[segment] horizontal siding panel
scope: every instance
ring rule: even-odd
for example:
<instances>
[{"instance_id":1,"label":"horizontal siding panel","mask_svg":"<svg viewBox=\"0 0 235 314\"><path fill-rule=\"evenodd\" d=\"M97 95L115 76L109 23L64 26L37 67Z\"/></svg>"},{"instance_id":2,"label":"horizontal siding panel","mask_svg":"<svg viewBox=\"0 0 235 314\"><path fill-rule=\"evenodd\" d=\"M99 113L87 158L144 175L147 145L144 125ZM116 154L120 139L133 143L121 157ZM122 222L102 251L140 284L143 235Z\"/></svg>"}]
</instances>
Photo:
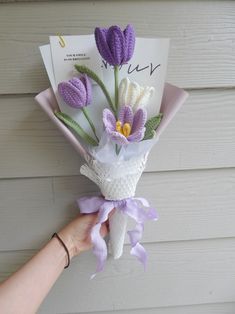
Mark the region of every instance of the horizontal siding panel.
<instances>
[{"instance_id":1,"label":"horizontal siding panel","mask_svg":"<svg viewBox=\"0 0 235 314\"><path fill-rule=\"evenodd\" d=\"M58 34L87 34L92 32L95 26L107 26L116 23L124 26L129 22L134 25L138 36L159 37L168 37L172 38L169 60L168 74L167 78L170 82L186 88L216 87L235 86L235 4L231 1L135 1L109 1L60 1L55 3L56 2L1 4L0 17L1 40L0 61L0 93L34 93L46 88L49 84L39 53L38 46L47 43L49 35Z\"/></svg>"},{"instance_id":2,"label":"horizontal siding panel","mask_svg":"<svg viewBox=\"0 0 235 314\"><path fill-rule=\"evenodd\" d=\"M231 167L235 166L235 125L234 121L235 111L235 89L229 90L217 90L191 91L187 101L151 152L146 171L155 171L209 168ZM0 178L72 175L79 174L81 160L70 145L36 104L32 96L1 96L0 101L0 145L1 149L0 160Z\"/></svg>"},{"instance_id":3,"label":"horizontal siding panel","mask_svg":"<svg viewBox=\"0 0 235 314\"><path fill-rule=\"evenodd\" d=\"M213 240L173 242L153 244L146 245L149 256L148 267L146 273L134 258L129 255L129 246L125 248L124 257L117 261L111 260L107 262L105 271L97 276L92 282L88 279L95 266L95 261L91 252L82 255L73 261L69 270L64 272L48 296L41 308L42 313L64 313L102 311L125 310L136 308L148 308L222 302L234 302L235 298L234 284L235 276L235 238ZM1 279L3 279L20 266L32 255L31 251L0 253L0 269Z\"/></svg>"},{"instance_id":4,"label":"horizontal siding panel","mask_svg":"<svg viewBox=\"0 0 235 314\"><path fill-rule=\"evenodd\" d=\"M117 311L112 311L112 314L234 314L235 312L235 303L230 302L232 303L219 303L209 304L197 305L170 307L165 307L149 309L146 308L142 309L125 310ZM101 311L97 312L90 312L90 314L110 314L110 312L105 311ZM40 314L48 314L48 313L41 311ZM85 312L81 313L82 312L78 313L75 314L85 314ZM62 314L71 314L73 313L69 313L65 313Z\"/></svg>"},{"instance_id":5,"label":"horizontal siding panel","mask_svg":"<svg viewBox=\"0 0 235 314\"><path fill-rule=\"evenodd\" d=\"M147 222L144 233L143 242L173 241L226 237L235 237L235 213L234 209L235 203L235 169L152 173L144 174L139 183L136 195L146 197L153 206L157 208L160 218L158 222ZM77 215L78 211L74 201L83 195L94 194L98 190L90 181L81 176L68 177L1 180L0 185L0 210L1 214L0 225L0 250L11 250L38 249L55 231L60 229L63 225ZM129 229L134 226L130 222Z\"/></svg>"}]
</instances>

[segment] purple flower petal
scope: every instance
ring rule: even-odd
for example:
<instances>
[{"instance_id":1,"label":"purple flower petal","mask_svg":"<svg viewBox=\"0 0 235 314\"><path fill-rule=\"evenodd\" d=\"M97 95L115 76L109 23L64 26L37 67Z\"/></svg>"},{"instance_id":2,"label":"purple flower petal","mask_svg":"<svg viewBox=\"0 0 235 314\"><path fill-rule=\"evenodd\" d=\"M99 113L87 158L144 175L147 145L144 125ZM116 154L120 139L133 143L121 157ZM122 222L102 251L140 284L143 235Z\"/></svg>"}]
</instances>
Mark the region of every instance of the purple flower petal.
<instances>
[{"instance_id":1,"label":"purple flower petal","mask_svg":"<svg viewBox=\"0 0 235 314\"><path fill-rule=\"evenodd\" d=\"M68 82L74 86L78 91L83 93L84 91L84 87L85 87L83 83L78 77L73 77L73 78L68 81Z\"/></svg>"},{"instance_id":2,"label":"purple flower petal","mask_svg":"<svg viewBox=\"0 0 235 314\"><path fill-rule=\"evenodd\" d=\"M112 112L107 108L103 110L103 119L105 130L110 138L116 143L120 145L126 145L130 142L138 142L142 140L144 136L145 132L145 125L147 118L147 113L145 109L141 108L133 115L132 107L128 106L124 106L120 108L119 116L119 120L122 124L122 128L125 123L129 123L132 126L130 135L126 137L123 133L123 128L119 133L116 129L116 122L117 124L116 118Z\"/></svg>"},{"instance_id":3,"label":"purple flower petal","mask_svg":"<svg viewBox=\"0 0 235 314\"><path fill-rule=\"evenodd\" d=\"M135 45L135 33L133 28L131 25L127 25L126 30L122 31L119 26L111 26L109 29L96 27L95 32L95 39L98 50L103 59L113 66L117 65L121 65L128 62L131 58L133 54Z\"/></svg>"},{"instance_id":4,"label":"purple flower petal","mask_svg":"<svg viewBox=\"0 0 235 314\"><path fill-rule=\"evenodd\" d=\"M120 133L116 131L108 131L107 129L107 133L112 140L119 145L127 145L128 143L128 141L126 137Z\"/></svg>"},{"instance_id":5,"label":"purple flower petal","mask_svg":"<svg viewBox=\"0 0 235 314\"><path fill-rule=\"evenodd\" d=\"M86 103L87 105L91 103L92 99L92 87L91 82L87 75L85 74L84 74L79 77L80 80L83 84L86 90Z\"/></svg>"},{"instance_id":6,"label":"purple flower petal","mask_svg":"<svg viewBox=\"0 0 235 314\"><path fill-rule=\"evenodd\" d=\"M85 106L86 106L86 90L83 84L78 78L75 78L67 82L61 82L58 86L58 91L61 96L66 103L72 107L77 108L81 108Z\"/></svg>"},{"instance_id":7,"label":"purple flower petal","mask_svg":"<svg viewBox=\"0 0 235 314\"><path fill-rule=\"evenodd\" d=\"M112 131L116 131L116 119L114 115L109 109L105 108L103 111L103 122L106 130L110 132Z\"/></svg>"},{"instance_id":8,"label":"purple flower petal","mask_svg":"<svg viewBox=\"0 0 235 314\"><path fill-rule=\"evenodd\" d=\"M125 54L125 38L123 33L119 26L111 26L108 30L106 39L111 52L115 63L114 65L118 65L122 64L123 59Z\"/></svg>"},{"instance_id":9,"label":"purple flower petal","mask_svg":"<svg viewBox=\"0 0 235 314\"><path fill-rule=\"evenodd\" d=\"M145 132L145 128L146 130L145 126L144 128L137 130L129 136L127 137L129 138L127 138L129 142L138 142L142 140L144 136Z\"/></svg>"},{"instance_id":10,"label":"purple flower petal","mask_svg":"<svg viewBox=\"0 0 235 314\"><path fill-rule=\"evenodd\" d=\"M103 59L109 63L111 65L115 65L114 59L109 46L107 42L107 34L108 30L104 28L95 27L95 39L98 50Z\"/></svg>"},{"instance_id":11,"label":"purple flower petal","mask_svg":"<svg viewBox=\"0 0 235 314\"><path fill-rule=\"evenodd\" d=\"M124 57L123 62L126 63L132 58L134 52L135 44L135 32L133 26L132 26L129 24L123 32L124 33L125 41L125 53Z\"/></svg>"},{"instance_id":12,"label":"purple flower petal","mask_svg":"<svg viewBox=\"0 0 235 314\"><path fill-rule=\"evenodd\" d=\"M132 134L139 130L143 129L145 125L147 118L147 113L145 109L141 108L137 110L134 116L132 128Z\"/></svg>"},{"instance_id":13,"label":"purple flower petal","mask_svg":"<svg viewBox=\"0 0 235 314\"><path fill-rule=\"evenodd\" d=\"M119 113L119 119L123 126L124 123L129 123L132 127L133 119L133 111L131 107L129 106L122 106Z\"/></svg>"}]
</instances>

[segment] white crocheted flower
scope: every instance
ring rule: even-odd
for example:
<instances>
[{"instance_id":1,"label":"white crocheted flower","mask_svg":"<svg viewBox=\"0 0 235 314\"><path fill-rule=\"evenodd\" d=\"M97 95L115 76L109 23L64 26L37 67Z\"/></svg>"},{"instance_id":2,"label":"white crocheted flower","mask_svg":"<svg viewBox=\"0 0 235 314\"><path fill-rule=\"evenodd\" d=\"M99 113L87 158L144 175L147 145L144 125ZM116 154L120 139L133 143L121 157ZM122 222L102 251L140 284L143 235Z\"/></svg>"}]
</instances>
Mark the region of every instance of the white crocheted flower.
<instances>
[{"instance_id":1,"label":"white crocheted flower","mask_svg":"<svg viewBox=\"0 0 235 314\"><path fill-rule=\"evenodd\" d=\"M124 78L120 83L119 88L119 106L127 105L133 107L134 110L137 110L138 108L142 108L147 106L149 100L152 96L155 90L154 87L145 86L145 87L141 86L137 83L135 82L131 82L128 78Z\"/></svg>"}]
</instances>

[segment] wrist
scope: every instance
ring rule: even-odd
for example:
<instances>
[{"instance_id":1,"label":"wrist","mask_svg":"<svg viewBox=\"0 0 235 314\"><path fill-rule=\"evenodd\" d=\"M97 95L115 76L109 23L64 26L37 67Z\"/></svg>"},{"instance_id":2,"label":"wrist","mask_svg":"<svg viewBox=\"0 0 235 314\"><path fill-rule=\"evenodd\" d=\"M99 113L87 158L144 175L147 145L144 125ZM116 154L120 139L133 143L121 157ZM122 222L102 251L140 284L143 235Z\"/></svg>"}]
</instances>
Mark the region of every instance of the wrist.
<instances>
[{"instance_id":1,"label":"wrist","mask_svg":"<svg viewBox=\"0 0 235 314\"><path fill-rule=\"evenodd\" d=\"M61 241L62 240L58 235L56 232L55 234L53 234L51 239L49 243L48 244L50 247L51 252L53 252L53 258L56 260L55 265L59 265L61 267L66 268L69 266L70 262L70 256L68 256L67 249L65 249L65 248Z\"/></svg>"},{"instance_id":2,"label":"wrist","mask_svg":"<svg viewBox=\"0 0 235 314\"><path fill-rule=\"evenodd\" d=\"M77 256L78 252L76 252L76 247L75 247L73 239L68 232L67 233L65 229L61 230L58 234L60 238L61 238L68 250L70 258L71 260L76 254Z\"/></svg>"}]
</instances>

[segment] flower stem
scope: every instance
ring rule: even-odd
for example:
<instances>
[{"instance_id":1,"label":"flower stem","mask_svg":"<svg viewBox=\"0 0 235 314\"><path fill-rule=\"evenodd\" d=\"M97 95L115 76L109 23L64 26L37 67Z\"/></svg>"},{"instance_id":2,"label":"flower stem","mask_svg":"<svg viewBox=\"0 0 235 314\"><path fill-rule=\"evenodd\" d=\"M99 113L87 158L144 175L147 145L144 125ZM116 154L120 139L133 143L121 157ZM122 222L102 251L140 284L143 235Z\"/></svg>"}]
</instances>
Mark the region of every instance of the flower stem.
<instances>
[{"instance_id":1,"label":"flower stem","mask_svg":"<svg viewBox=\"0 0 235 314\"><path fill-rule=\"evenodd\" d=\"M119 66L117 65L115 66L114 67L114 73L115 89L115 108L117 111L118 107L118 97L119 99L118 92L118 82Z\"/></svg>"},{"instance_id":2,"label":"flower stem","mask_svg":"<svg viewBox=\"0 0 235 314\"><path fill-rule=\"evenodd\" d=\"M109 104L109 105L115 114L116 114L116 110L113 104L112 100L108 91L105 85L101 79L99 78L97 74L87 67L82 65L75 65L76 70L80 73L85 74L86 74L98 84L102 90Z\"/></svg>"},{"instance_id":3,"label":"flower stem","mask_svg":"<svg viewBox=\"0 0 235 314\"><path fill-rule=\"evenodd\" d=\"M99 142L99 138L97 137L95 127L91 119L90 118L88 113L86 109L84 107L81 109L90 126L97 141Z\"/></svg>"},{"instance_id":4,"label":"flower stem","mask_svg":"<svg viewBox=\"0 0 235 314\"><path fill-rule=\"evenodd\" d=\"M115 145L116 155L119 155L121 148L121 146L118 146L116 143Z\"/></svg>"}]
</instances>

